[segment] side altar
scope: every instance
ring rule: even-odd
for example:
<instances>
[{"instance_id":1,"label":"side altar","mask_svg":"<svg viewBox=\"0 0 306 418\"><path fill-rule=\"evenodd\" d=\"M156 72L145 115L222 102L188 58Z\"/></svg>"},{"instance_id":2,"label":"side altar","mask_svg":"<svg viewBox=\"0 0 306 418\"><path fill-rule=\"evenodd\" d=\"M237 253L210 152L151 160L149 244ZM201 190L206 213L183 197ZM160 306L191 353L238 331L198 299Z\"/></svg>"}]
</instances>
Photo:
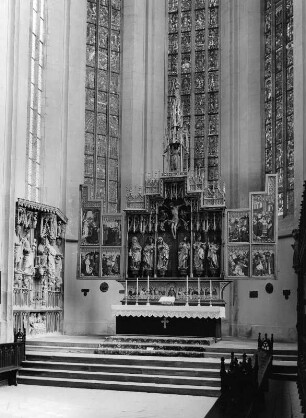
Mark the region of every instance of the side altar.
<instances>
[{"instance_id":1,"label":"side altar","mask_svg":"<svg viewBox=\"0 0 306 418\"><path fill-rule=\"evenodd\" d=\"M124 277L120 281L124 287L124 297L120 305L112 305L113 313L116 317L116 332L128 334L153 334L207 336L221 337L221 318L225 318L225 303L223 297L223 291L230 281L224 279L224 245L225 191L224 184L219 180L209 181L205 168L194 168L191 162L188 130L184 127L178 86L177 92L171 108L171 116L164 143L163 164L163 172L147 175L142 186L127 190L127 206L125 210L126 252L124 263Z\"/></svg>"}]
</instances>

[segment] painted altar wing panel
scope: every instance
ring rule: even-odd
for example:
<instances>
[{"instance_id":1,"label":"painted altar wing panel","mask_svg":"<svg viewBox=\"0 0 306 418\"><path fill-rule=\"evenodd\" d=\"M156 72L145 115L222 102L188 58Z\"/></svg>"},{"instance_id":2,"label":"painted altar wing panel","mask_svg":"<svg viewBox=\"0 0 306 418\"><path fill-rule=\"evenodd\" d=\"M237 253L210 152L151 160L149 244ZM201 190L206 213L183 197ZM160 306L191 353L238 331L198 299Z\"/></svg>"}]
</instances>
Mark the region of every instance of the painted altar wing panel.
<instances>
[{"instance_id":1,"label":"painted altar wing panel","mask_svg":"<svg viewBox=\"0 0 306 418\"><path fill-rule=\"evenodd\" d=\"M227 263L227 272L229 277L245 278L250 276L250 250L249 245L236 245L234 246L228 246Z\"/></svg>"},{"instance_id":2,"label":"painted altar wing panel","mask_svg":"<svg viewBox=\"0 0 306 418\"><path fill-rule=\"evenodd\" d=\"M102 235L103 233L102 241L102 245L105 246L121 246L122 241L122 239L121 216L117 217L113 216L109 215L111 216L103 216L102 219Z\"/></svg>"},{"instance_id":3,"label":"painted altar wing panel","mask_svg":"<svg viewBox=\"0 0 306 418\"><path fill-rule=\"evenodd\" d=\"M82 248L80 252L80 274L81 278L86 278L99 277L100 273L100 253L98 249L94 247L89 247L87 248Z\"/></svg>"},{"instance_id":4,"label":"painted altar wing panel","mask_svg":"<svg viewBox=\"0 0 306 418\"><path fill-rule=\"evenodd\" d=\"M94 208L87 208L82 210L81 225L81 245L100 245L100 219L101 213L100 209Z\"/></svg>"},{"instance_id":5,"label":"painted altar wing panel","mask_svg":"<svg viewBox=\"0 0 306 418\"><path fill-rule=\"evenodd\" d=\"M275 277L275 249L276 249L275 245L253 245L252 247L251 256L252 276L258 278L270 277L271 278Z\"/></svg>"},{"instance_id":6,"label":"painted altar wing panel","mask_svg":"<svg viewBox=\"0 0 306 418\"><path fill-rule=\"evenodd\" d=\"M235 210L227 212L227 241L230 243L238 243L242 242L249 243L250 239L249 225L250 211L248 210Z\"/></svg>"},{"instance_id":7,"label":"painted altar wing panel","mask_svg":"<svg viewBox=\"0 0 306 418\"><path fill-rule=\"evenodd\" d=\"M116 248L101 248L101 276L104 277L114 277L118 278L120 275L120 257L121 253L120 249Z\"/></svg>"}]
</instances>

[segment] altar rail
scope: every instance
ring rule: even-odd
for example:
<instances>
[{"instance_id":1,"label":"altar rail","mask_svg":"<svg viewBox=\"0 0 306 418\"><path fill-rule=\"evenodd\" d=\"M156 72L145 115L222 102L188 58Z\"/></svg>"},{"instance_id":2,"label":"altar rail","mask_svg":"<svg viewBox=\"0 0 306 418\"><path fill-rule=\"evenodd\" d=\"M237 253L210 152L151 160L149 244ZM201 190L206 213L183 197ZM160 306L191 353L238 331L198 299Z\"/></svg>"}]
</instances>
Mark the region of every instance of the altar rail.
<instances>
[{"instance_id":1,"label":"altar rail","mask_svg":"<svg viewBox=\"0 0 306 418\"><path fill-rule=\"evenodd\" d=\"M231 360L227 371L223 356L221 359L221 367L220 371L221 383L221 395L206 416L206 418L256 418L261 409L264 405L264 391L268 391L268 378L272 368L273 350L273 333L270 340L265 333L265 338L261 339L261 334L259 334L258 341L258 348L253 358L249 357L244 353L242 362L239 363L233 351L231 355Z\"/></svg>"}]
</instances>

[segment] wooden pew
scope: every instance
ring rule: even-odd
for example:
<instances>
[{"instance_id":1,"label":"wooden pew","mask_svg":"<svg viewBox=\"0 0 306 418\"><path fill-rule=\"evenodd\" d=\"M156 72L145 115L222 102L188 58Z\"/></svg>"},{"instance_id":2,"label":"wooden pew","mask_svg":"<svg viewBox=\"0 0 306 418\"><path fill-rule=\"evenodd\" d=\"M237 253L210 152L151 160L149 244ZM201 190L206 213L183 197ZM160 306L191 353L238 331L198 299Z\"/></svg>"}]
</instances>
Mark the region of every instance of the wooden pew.
<instances>
[{"instance_id":1,"label":"wooden pew","mask_svg":"<svg viewBox=\"0 0 306 418\"><path fill-rule=\"evenodd\" d=\"M7 380L9 385L17 385L17 373L21 366L21 362L25 360L25 336L26 338L25 330L22 332L19 328L19 331L14 333L14 342L10 343L0 344L0 380Z\"/></svg>"},{"instance_id":2,"label":"wooden pew","mask_svg":"<svg viewBox=\"0 0 306 418\"><path fill-rule=\"evenodd\" d=\"M235 357L235 353L231 353L231 360L227 371L226 369L225 360L221 357L221 367L220 371L221 383L221 395L208 413L204 418L255 418L264 405L264 392L268 390L268 379L272 368L273 350L273 333L269 339L266 333L263 339L259 333L257 351L253 356L248 358L244 352L243 359L240 363Z\"/></svg>"}]
</instances>

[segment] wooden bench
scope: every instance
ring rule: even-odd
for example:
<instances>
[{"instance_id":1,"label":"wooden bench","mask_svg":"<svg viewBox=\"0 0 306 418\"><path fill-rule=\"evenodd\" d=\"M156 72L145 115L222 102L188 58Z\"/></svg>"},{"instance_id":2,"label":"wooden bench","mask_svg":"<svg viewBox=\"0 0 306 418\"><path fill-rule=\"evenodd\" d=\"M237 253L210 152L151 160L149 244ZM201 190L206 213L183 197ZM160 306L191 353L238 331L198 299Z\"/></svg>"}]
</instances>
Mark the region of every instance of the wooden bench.
<instances>
[{"instance_id":1,"label":"wooden bench","mask_svg":"<svg viewBox=\"0 0 306 418\"><path fill-rule=\"evenodd\" d=\"M206 416L206 418L255 418L264 403L264 392L268 390L268 378L272 367L273 351L273 333L270 340L267 335L262 339L259 333L258 342L258 348L253 357L248 357L244 352L242 362L239 363L234 353L231 353L231 360L227 371L226 369L225 360L221 357L221 368L220 372L221 382L221 395Z\"/></svg>"},{"instance_id":2,"label":"wooden bench","mask_svg":"<svg viewBox=\"0 0 306 418\"><path fill-rule=\"evenodd\" d=\"M17 385L17 373L21 366L21 362L25 360L25 331L22 333L20 329L17 333L14 333L14 342L10 343L0 344L0 380L7 380L9 385Z\"/></svg>"}]
</instances>

